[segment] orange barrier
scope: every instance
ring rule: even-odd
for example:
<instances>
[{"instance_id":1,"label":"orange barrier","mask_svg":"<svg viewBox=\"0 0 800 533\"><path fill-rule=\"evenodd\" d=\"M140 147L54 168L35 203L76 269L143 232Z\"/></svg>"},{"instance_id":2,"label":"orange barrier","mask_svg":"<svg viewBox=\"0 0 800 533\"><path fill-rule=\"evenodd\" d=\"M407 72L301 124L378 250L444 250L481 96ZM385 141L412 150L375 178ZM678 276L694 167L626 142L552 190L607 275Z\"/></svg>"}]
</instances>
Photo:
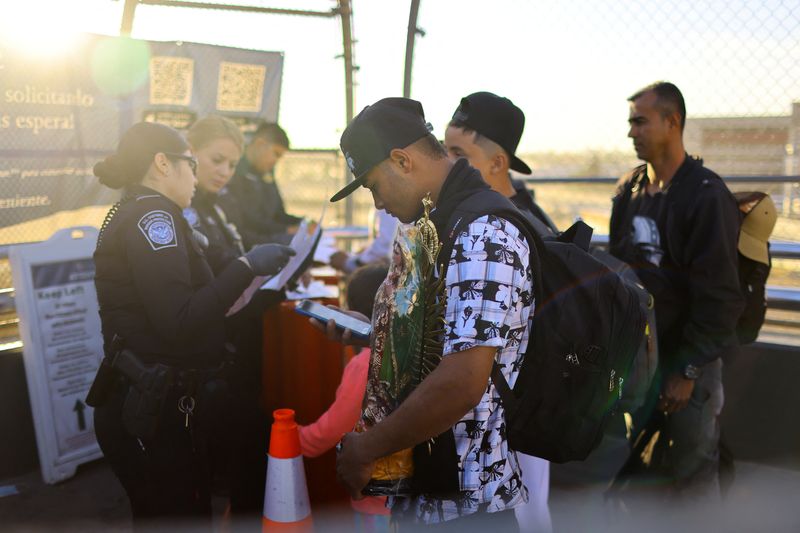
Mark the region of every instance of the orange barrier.
<instances>
[{"instance_id":1,"label":"orange barrier","mask_svg":"<svg viewBox=\"0 0 800 533\"><path fill-rule=\"evenodd\" d=\"M274 420L271 430L262 522L262 531L313 531L310 505L302 456L300 450L299 433L294 417L294 411L290 409L278 409L273 412Z\"/></svg>"},{"instance_id":2,"label":"orange barrier","mask_svg":"<svg viewBox=\"0 0 800 533\"><path fill-rule=\"evenodd\" d=\"M295 418L299 424L310 424L325 412L334 400L336 390L340 382L344 365L352 354L352 350L343 348L340 344L328 340L325 335L309 325L308 318L294 312L294 302L284 302L266 311L264 315L263 378L263 406L266 412L271 412L276 408L288 406L295 410ZM336 480L336 464L335 451L331 450L321 456L305 460L306 476L311 503L315 512L335 508L350 509L349 495ZM320 300L324 304L336 304L337 300Z\"/></svg>"}]
</instances>

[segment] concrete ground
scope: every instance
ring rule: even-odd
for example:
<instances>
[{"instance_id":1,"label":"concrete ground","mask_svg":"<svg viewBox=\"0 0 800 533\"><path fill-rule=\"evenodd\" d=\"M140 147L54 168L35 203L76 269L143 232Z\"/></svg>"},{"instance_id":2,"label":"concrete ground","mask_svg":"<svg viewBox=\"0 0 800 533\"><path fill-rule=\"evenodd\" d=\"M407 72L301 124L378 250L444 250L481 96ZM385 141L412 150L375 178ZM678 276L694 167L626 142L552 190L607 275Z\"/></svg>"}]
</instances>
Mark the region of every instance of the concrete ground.
<instances>
[{"instance_id":1,"label":"concrete ground","mask_svg":"<svg viewBox=\"0 0 800 533\"><path fill-rule=\"evenodd\" d=\"M86 532L130 532L130 510L126 494L103 459L80 466L73 478L54 485L47 485L42 480L40 472L36 470L15 478L0 480L0 493L16 489L17 493L0 497L0 528L4 531L27 532L47 531Z\"/></svg>"},{"instance_id":2,"label":"concrete ground","mask_svg":"<svg viewBox=\"0 0 800 533\"><path fill-rule=\"evenodd\" d=\"M604 499L604 488L573 490L553 489L550 501L555 532L647 532L682 533L687 532L710 533L727 532L734 533L787 533L800 531L800 471L778 468L752 463L737 462L736 477L722 503L697 502L681 505L664 503L655 499L652 492L645 487L637 497L631 496L624 500L609 502Z\"/></svg>"},{"instance_id":3,"label":"concrete ground","mask_svg":"<svg viewBox=\"0 0 800 533\"><path fill-rule=\"evenodd\" d=\"M800 472L749 463L737 463L736 479L723 503L715 505L705 504L692 507L668 507L647 498L628 500L611 504L604 501L601 487L576 490L552 489L550 503L555 532L709 532L800 532ZM7 532L65 531L70 532L130 532L130 512L126 496L105 462L99 460L80 467L74 477L56 485L44 485L38 470L16 478L0 480L0 530ZM315 531L352 531L347 517L315 513ZM260 524L254 523L251 529L258 532ZM215 530L225 530L218 521ZM217 502L221 510L225 502Z\"/></svg>"}]
</instances>

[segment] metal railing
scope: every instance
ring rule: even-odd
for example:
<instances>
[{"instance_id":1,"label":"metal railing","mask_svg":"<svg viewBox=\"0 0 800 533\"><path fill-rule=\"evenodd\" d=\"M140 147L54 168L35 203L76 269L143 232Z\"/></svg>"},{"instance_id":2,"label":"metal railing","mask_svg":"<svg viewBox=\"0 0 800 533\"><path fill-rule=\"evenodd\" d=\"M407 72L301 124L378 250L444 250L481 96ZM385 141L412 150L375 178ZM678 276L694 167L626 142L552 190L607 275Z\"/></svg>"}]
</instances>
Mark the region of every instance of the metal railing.
<instances>
[{"instance_id":1,"label":"metal railing","mask_svg":"<svg viewBox=\"0 0 800 533\"><path fill-rule=\"evenodd\" d=\"M538 184L614 184L619 181L619 177L610 177L606 176L596 177L547 177L517 176L531 186ZM722 179L727 183L796 183L800 182L800 176L793 175L787 176L755 176L738 175L734 176L726 176Z\"/></svg>"},{"instance_id":2,"label":"metal railing","mask_svg":"<svg viewBox=\"0 0 800 533\"><path fill-rule=\"evenodd\" d=\"M800 331L800 319L790 314L800 311L800 288L782 286L773 284L767 286L767 301L770 309L788 313L790 317L768 318L767 322ZM0 288L0 353L19 349L22 345L17 335L3 335L1 331L16 330L18 319L15 312L13 287ZM529 178L525 181L532 186L549 184L566 185L579 185L583 184L598 185L612 185L617 182L617 178L607 177L577 178L547 177L543 178ZM794 242L783 240L770 241L771 258L778 260L800 261L800 242ZM780 184L795 184L800 182L800 176L734 176L724 178L728 183ZM608 247L608 235L595 234L591 243L596 246ZM0 261L7 260L11 245L0 246ZM315 205L327 198L305 198ZM308 178L303 173L301 181L307 184ZM320 194L324 194L325 188L319 186ZM796 268L800 272L800 262Z\"/></svg>"}]
</instances>

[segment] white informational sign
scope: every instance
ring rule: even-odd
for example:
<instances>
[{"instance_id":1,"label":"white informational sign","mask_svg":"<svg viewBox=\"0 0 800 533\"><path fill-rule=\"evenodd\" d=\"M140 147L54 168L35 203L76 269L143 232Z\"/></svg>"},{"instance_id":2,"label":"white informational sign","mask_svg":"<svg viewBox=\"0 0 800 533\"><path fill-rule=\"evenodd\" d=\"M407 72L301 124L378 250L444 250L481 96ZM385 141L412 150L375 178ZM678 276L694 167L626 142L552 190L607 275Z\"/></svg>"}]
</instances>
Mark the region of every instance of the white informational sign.
<instances>
[{"instance_id":1,"label":"white informational sign","mask_svg":"<svg viewBox=\"0 0 800 533\"><path fill-rule=\"evenodd\" d=\"M97 238L97 229L88 227L62 229L45 242L12 247L10 257L23 349L23 355L43 480L52 484L73 476L78 465L103 456L94 436L92 409L84 404L85 399L103 355L102 341L94 279L95 268L92 258Z\"/></svg>"}]
</instances>

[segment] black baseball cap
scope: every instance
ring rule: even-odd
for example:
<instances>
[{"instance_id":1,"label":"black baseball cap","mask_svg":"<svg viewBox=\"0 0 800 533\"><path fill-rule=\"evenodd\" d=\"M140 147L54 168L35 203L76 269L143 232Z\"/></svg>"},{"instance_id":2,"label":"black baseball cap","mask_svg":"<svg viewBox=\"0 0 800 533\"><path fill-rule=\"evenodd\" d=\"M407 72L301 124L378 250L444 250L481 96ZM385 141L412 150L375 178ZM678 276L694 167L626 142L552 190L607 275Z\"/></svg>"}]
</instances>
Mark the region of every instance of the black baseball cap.
<instances>
[{"instance_id":1,"label":"black baseball cap","mask_svg":"<svg viewBox=\"0 0 800 533\"><path fill-rule=\"evenodd\" d=\"M422 104L409 98L392 97L383 99L363 109L348 125L340 138L340 146L346 161L355 179L334 195L329 201L335 202L347 196L363 184L363 179L370 170L387 158L393 149L406 147L433 131L432 127L425 119Z\"/></svg>"},{"instance_id":2,"label":"black baseball cap","mask_svg":"<svg viewBox=\"0 0 800 533\"><path fill-rule=\"evenodd\" d=\"M531 168L516 156L515 152L524 129L525 120L524 113L507 98L499 96L489 92L477 92L462 98L459 106L454 113L452 119L464 125L501 146L509 155L511 159L510 168L524 174L531 174Z\"/></svg>"}]
</instances>

